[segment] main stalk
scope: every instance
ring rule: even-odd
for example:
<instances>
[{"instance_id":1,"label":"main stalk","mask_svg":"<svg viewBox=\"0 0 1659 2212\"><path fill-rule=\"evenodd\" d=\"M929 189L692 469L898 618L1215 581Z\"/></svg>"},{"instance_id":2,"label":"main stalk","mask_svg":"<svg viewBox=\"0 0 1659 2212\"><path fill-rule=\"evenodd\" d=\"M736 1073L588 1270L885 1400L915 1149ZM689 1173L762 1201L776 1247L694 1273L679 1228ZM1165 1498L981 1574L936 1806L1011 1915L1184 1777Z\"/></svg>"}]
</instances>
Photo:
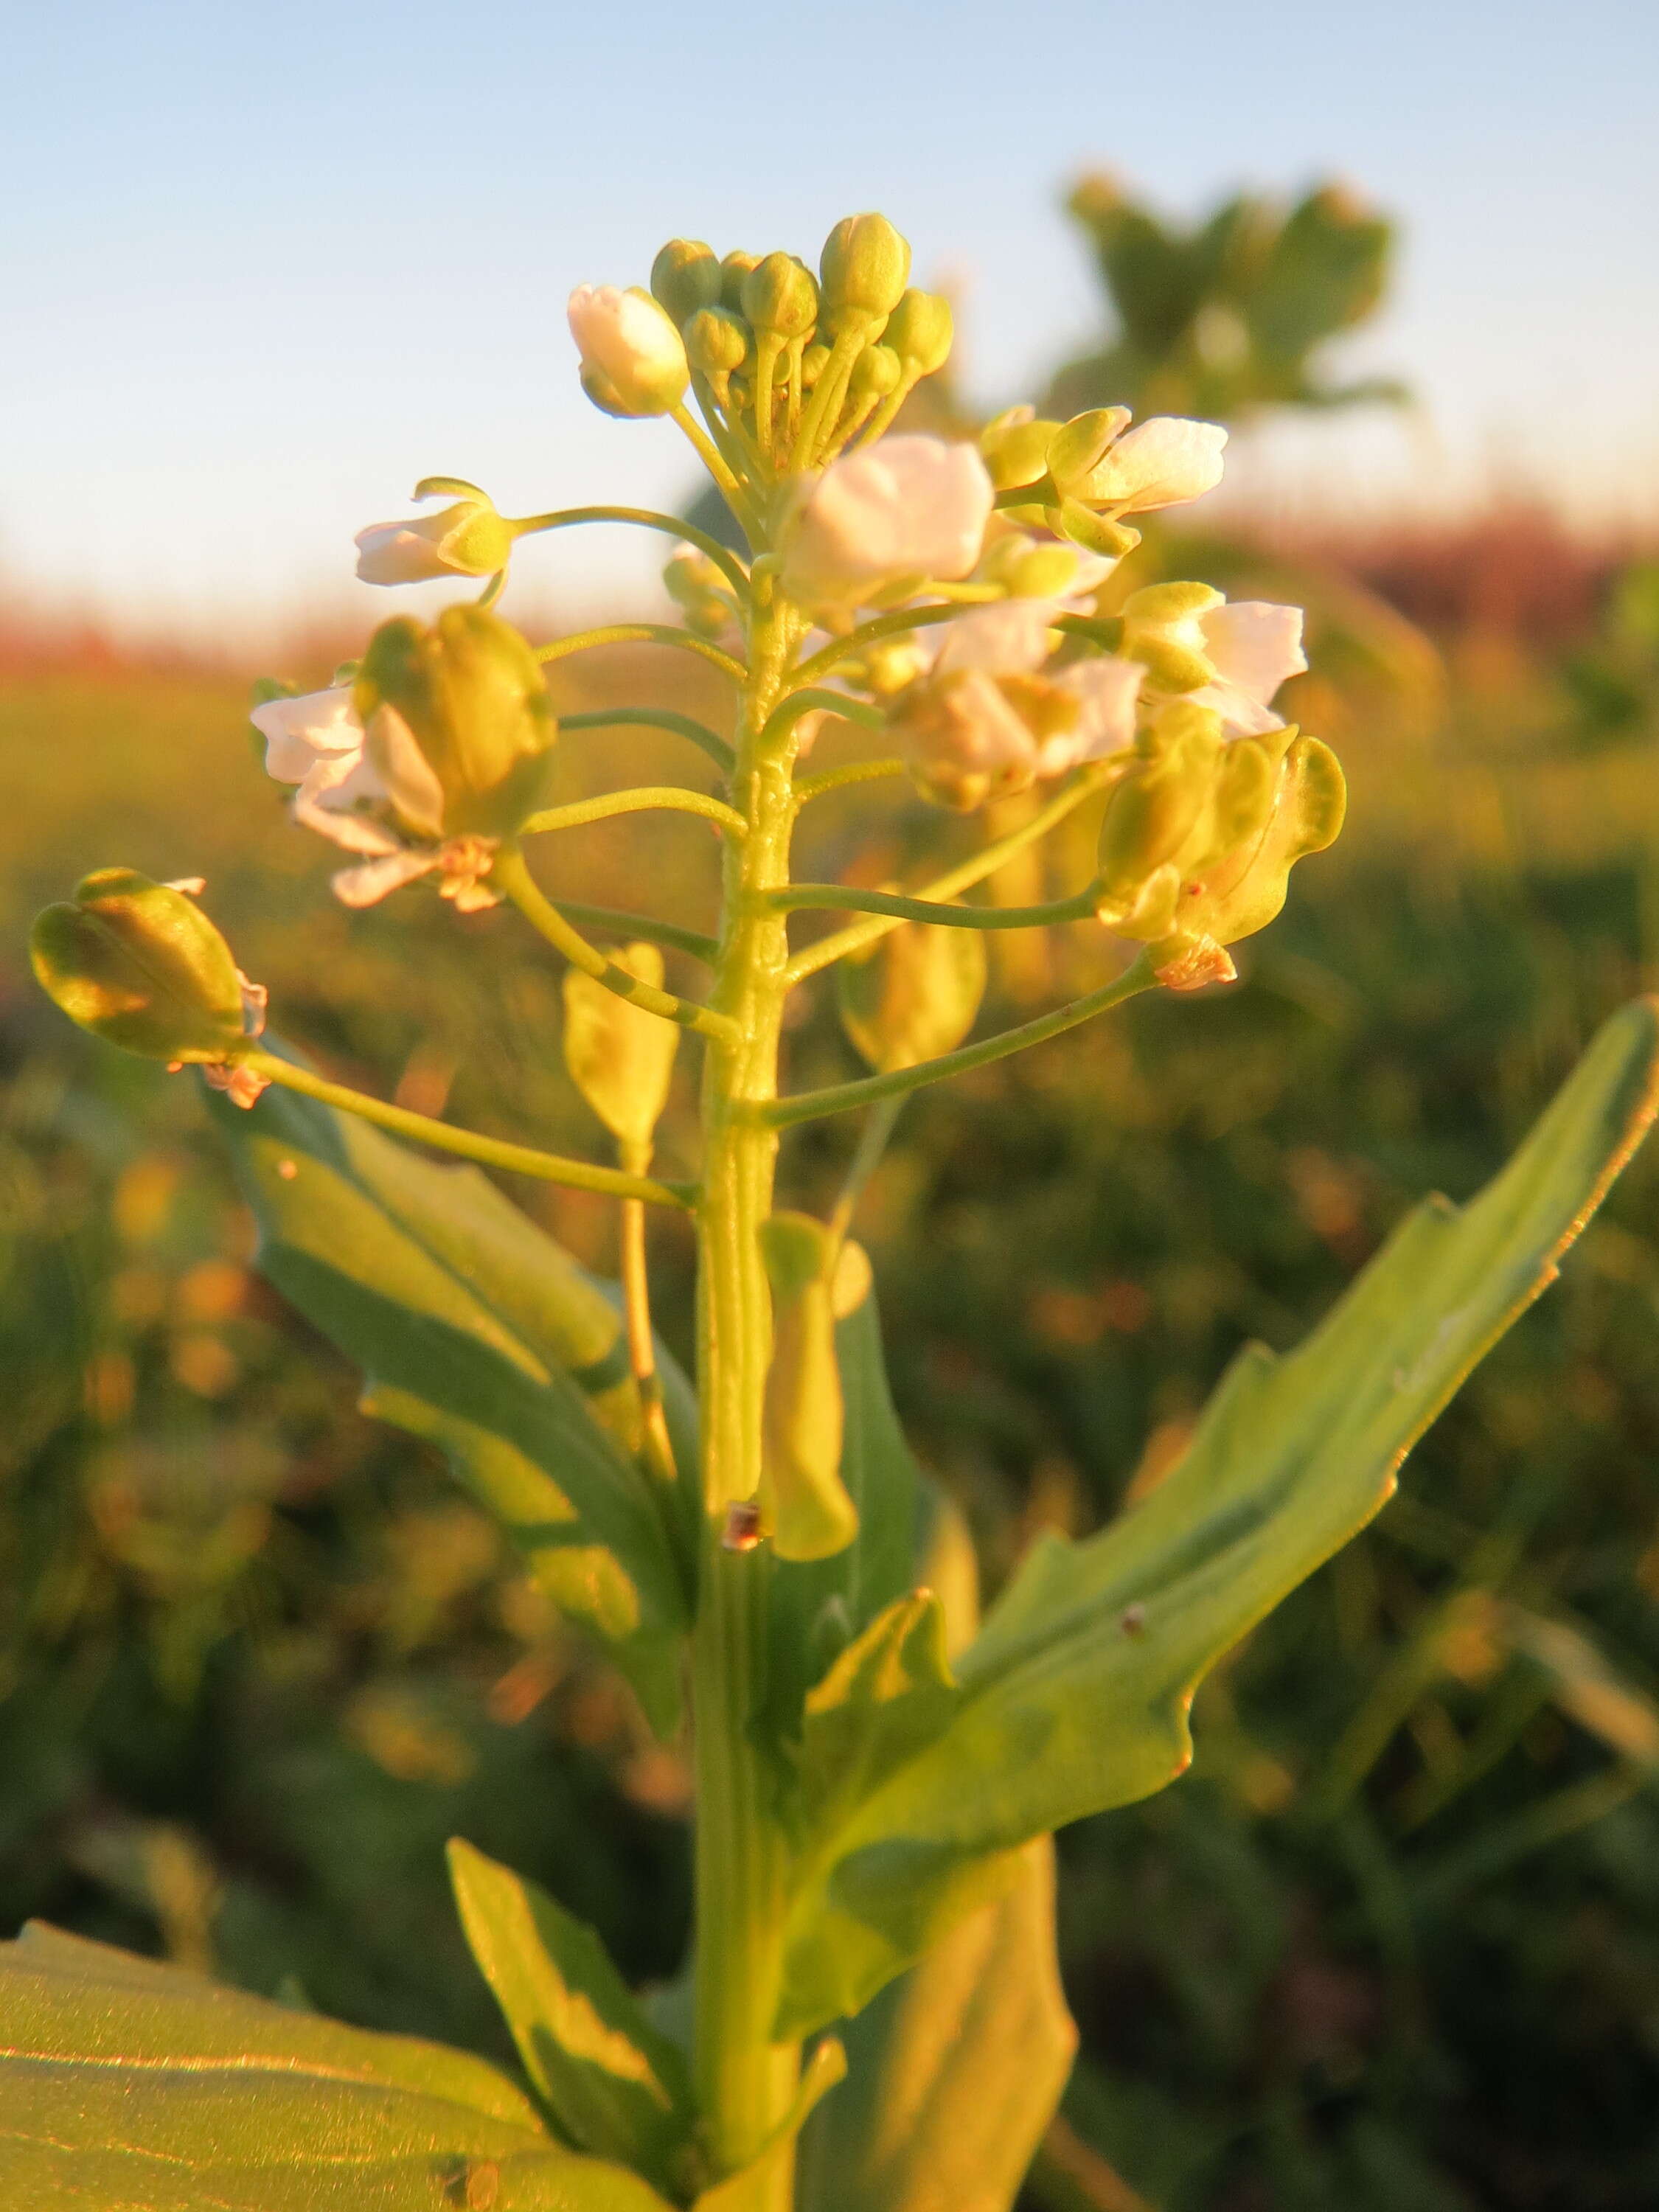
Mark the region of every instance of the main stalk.
<instances>
[{"instance_id":1,"label":"main stalk","mask_svg":"<svg viewBox=\"0 0 1659 2212\"><path fill-rule=\"evenodd\" d=\"M750 662L731 797L749 825L745 837L727 842L721 947L712 1004L738 1024L737 1040L708 1046L702 1103L705 1168L699 1223L699 1370L704 1508L692 1686L696 1784L695 2070L711 2154L723 2173L749 2165L787 2114L799 2074L799 2047L771 2039L781 1978L786 1863L769 1761L757 1724L766 1694L768 1549L732 1549L726 1541L729 1507L755 1496L761 1475L763 1399L770 1346L770 1304L758 1232L770 1209L777 1138L742 1109L776 1096L778 1043L787 987L787 923L763 896L788 882L793 738L761 739L802 630L793 610L782 604L757 611L750 623ZM793 2159L787 2149L766 2162L738 2212L790 2212Z\"/></svg>"}]
</instances>

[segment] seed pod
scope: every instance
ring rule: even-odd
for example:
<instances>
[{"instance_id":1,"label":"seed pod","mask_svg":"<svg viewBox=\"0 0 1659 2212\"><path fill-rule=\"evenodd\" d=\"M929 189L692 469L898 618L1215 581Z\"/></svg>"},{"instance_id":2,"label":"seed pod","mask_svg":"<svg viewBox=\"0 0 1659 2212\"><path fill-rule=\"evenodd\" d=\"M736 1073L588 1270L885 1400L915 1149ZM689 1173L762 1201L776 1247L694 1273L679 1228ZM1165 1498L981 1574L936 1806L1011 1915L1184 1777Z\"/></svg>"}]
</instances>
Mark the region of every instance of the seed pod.
<instances>
[{"instance_id":1,"label":"seed pod","mask_svg":"<svg viewBox=\"0 0 1659 2212\"><path fill-rule=\"evenodd\" d=\"M1346 809L1346 784L1337 758L1322 742L1290 730L1270 734L1285 743L1282 767L1273 767L1273 795L1268 819L1260 830L1184 886L1170 929L1155 945L1155 958L1162 968L1207 942L1223 947L1259 932L1277 916L1285 900L1290 870L1297 860L1328 848L1340 833Z\"/></svg>"},{"instance_id":2,"label":"seed pod","mask_svg":"<svg viewBox=\"0 0 1659 2212\"><path fill-rule=\"evenodd\" d=\"M822 251L820 270L824 309L832 327L838 329L849 316L884 320L898 306L908 283L911 257L908 243L887 219L877 212L846 217L833 228Z\"/></svg>"},{"instance_id":3,"label":"seed pod","mask_svg":"<svg viewBox=\"0 0 1659 2212\"><path fill-rule=\"evenodd\" d=\"M862 952L845 958L836 970L838 1006L842 1025L854 1047L876 1071L884 1073L913 1066L954 1049L971 1030L987 987L987 957L982 932L940 925L902 924Z\"/></svg>"},{"instance_id":4,"label":"seed pod","mask_svg":"<svg viewBox=\"0 0 1659 2212\"><path fill-rule=\"evenodd\" d=\"M665 244L653 263L650 284L652 293L677 324L684 325L699 309L719 302L721 291L721 265L710 247L702 241L675 238Z\"/></svg>"},{"instance_id":5,"label":"seed pod","mask_svg":"<svg viewBox=\"0 0 1659 2212\"><path fill-rule=\"evenodd\" d=\"M234 1056L246 1040L243 985L224 938L191 896L131 870L112 867L89 874L77 885L71 902L50 905L37 917L31 937L32 964L40 985L68 1016L83 1028L131 1052L167 1061L219 1062Z\"/></svg>"},{"instance_id":6,"label":"seed pod","mask_svg":"<svg viewBox=\"0 0 1659 2212\"><path fill-rule=\"evenodd\" d=\"M858 1512L840 1477L844 1411L835 1340L837 1243L825 1225L803 1213L775 1213L761 1229L762 1249L773 1292L773 1351L765 1388L763 1471L760 1500L775 1553L784 1559L805 1561L830 1557L854 1541L859 1527Z\"/></svg>"},{"instance_id":7,"label":"seed pod","mask_svg":"<svg viewBox=\"0 0 1659 2212\"><path fill-rule=\"evenodd\" d=\"M447 609L429 629L408 617L395 618L374 632L354 688L353 705L368 733L368 750L410 827L423 836L509 836L542 800L557 727L539 664L520 633L486 609L465 604ZM398 766L404 735L413 739L433 788L413 793L414 779Z\"/></svg>"},{"instance_id":8,"label":"seed pod","mask_svg":"<svg viewBox=\"0 0 1659 2212\"><path fill-rule=\"evenodd\" d=\"M619 997L597 980L573 968L565 973L563 1048L567 1068L586 1102L624 1149L647 1149L666 1103L680 1033L678 1026ZM665 974L662 954L655 945L643 942L629 944L614 956L617 964L638 979L660 989Z\"/></svg>"}]
</instances>

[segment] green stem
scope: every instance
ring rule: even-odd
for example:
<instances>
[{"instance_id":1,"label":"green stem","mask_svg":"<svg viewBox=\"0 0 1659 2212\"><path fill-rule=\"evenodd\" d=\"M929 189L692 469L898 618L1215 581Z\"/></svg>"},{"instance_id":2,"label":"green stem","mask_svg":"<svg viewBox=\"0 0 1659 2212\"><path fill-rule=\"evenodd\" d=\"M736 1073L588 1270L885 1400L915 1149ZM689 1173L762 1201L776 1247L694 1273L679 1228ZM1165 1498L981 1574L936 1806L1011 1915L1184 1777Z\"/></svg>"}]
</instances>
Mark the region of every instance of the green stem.
<instances>
[{"instance_id":1,"label":"green stem","mask_svg":"<svg viewBox=\"0 0 1659 2212\"><path fill-rule=\"evenodd\" d=\"M850 1230L860 1198L884 1155L906 1100L901 1096L878 1102L872 1109L861 1130L838 1198L826 1225L837 1243L844 1241Z\"/></svg>"},{"instance_id":2,"label":"green stem","mask_svg":"<svg viewBox=\"0 0 1659 2212\"><path fill-rule=\"evenodd\" d=\"M808 713L823 711L872 729L884 729L887 720L880 709L849 697L847 694L823 688L809 687L791 692L772 713L762 734L763 741L769 744L781 736Z\"/></svg>"},{"instance_id":3,"label":"green stem","mask_svg":"<svg viewBox=\"0 0 1659 2212\"><path fill-rule=\"evenodd\" d=\"M1026 845L1041 836L1121 772L1121 765L1108 762L1084 768L1027 822L916 890L915 897L947 902L992 875ZM791 958L787 979L795 985L842 957L880 939L899 924L892 918L873 917L828 935Z\"/></svg>"},{"instance_id":4,"label":"green stem","mask_svg":"<svg viewBox=\"0 0 1659 2212\"><path fill-rule=\"evenodd\" d=\"M749 836L726 847L723 941L712 1001L734 1030L706 1054L702 1104L706 1172L699 1212L698 1369L702 1447L703 1542L691 1666L696 1788L696 1876L697 1920L694 2072L707 2140L718 2172L727 2175L750 2166L788 2110L799 2070L799 2046L775 2043L771 2031L781 1993L787 1845L774 1808L779 1781L761 1731L767 1686L768 1549L727 1549L723 1540L730 1508L754 1498L761 1476L763 1395L770 1348L769 1296L758 1235L770 1210L777 1139L755 1111L775 1097L787 966L787 922L762 896L787 882L793 808L789 735L763 738L804 623L783 601L756 612L732 796L749 820ZM789 2212L793 2164L787 2152L764 2160L729 2212Z\"/></svg>"},{"instance_id":5,"label":"green stem","mask_svg":"<svg viewBox=\"0 0 1659 2212\"><path fill-rule=\"evenodd\" d=\"M673 711L651 708L633 707L563 714L559 717L560 729L566 731L623 726L658 727L687 738L728 775L732 766L734 757L731 744L696 719Z\"/></svg>"},{"instance_id":6,"label":"green stem","mask_svg":"<svg viewBox=\"0 0 1659 2212\"><path fill-rule=\"evenodd\" d=\"M492 871L492 881L515 904L534 928L572 964L622 999L661 1018L713 1038L729 1040L735 1028L729 1018L644 981L591 945L538 888L516 847L507 846L498 854Z\"/></svg>"},{"instance_id":7,"label":"green stem","mask_svg":"<svg viewBox=\"0 0 1659 2212\"><path fill-rule=\"evenodd\" d=\"M1085 890L1066 899L1024 907L975 907L859 890L835 884L793 884L770 895L770 902L779 911L823 909L862 913L932 925L988 930L1044 927L1091 919L1095 914L1091 890Z\"/></svg>"},{"instance_id":8,"label":"green stem","mask_svg":"<svg viewBox=\"0 0 1659 2212\"><path fill-rule=\"evenodd\" d=\"M1122 975L1062 1007L1010 1030L915 1066L807 1092L753 1110L768 1128L778 1132L811 1119L903 1096L927 1085L989 1063L1043 1042L1152 988L1155 981L1150 953L1143 951Z\"/></svg>"},{"instance_id":9,"label":"green stem","mask_svg":"<svg viewBox=\"0 0 1659 2212\"><path fill-rule=\"evenodd\" d=\"M718 956L718 942L703 933L653 917L597 905L566 900L560 902L560 909L568 920L585 928L597 929L608 935L626 939L642 939L677 950L712 966Z\"/></svg>"},{"instance_id":10,"label":"green stem","mask_svg":"<svg viewBox=\"0 0 1659 2212\"><path fill-rule=\"evenodd\" d=\"M652 623L630 623L603 626L536 647L535 657L544 667L580 651L615 643L653 642L697 655L741 685L745 680L745 672L739 662L706 640L671 625Z\"/></svg>"},{"instance_id":11,"label":"green stem","mask_svg":"<svg viewBox=\"0 0 1659 2212\"><path fill-rule=\"evenodd\" d=\"M655 530L696 547L723 571L741 600L748 599L748 575L738 558L714 538L681 519L651 510L617 505L597 505L556 511L514 521L514 527L520 535L537 534L565 527L597 523L625 523Z\"/></svg>"},{"instance_id":12,"label":"green stem","mask_svg":"<svg viewBox=\"0 0 1659 2212\"><path fill-rule=\"evenodd\" d=\"M906 609L872 618L818 652L794 671L794 687L807 684L830 674L847 659L855 657L866 645L957 618L972 610L968 604L951 604Z\"/></svg>"},{"instance_id":13,"label":"green stem","mask_svg":"<svg viewBox=\"0 0 1659 2212\"><path fill-rule=\"evenodd\" d=\"M682 402L669 411L672 418L690 442L753 544L758 533L758 519L744 488L707 432L697 422Z\"/></svg>"},{"instance_id":14,"label":"green stem","mask_svg":"<svg viewBox=\"0 0 1659 2212\"><path fill-rule=\"evenodd\" d=\"M907 763L898 757L852 763L807 777L798 779L793 788L797 809L810 800L848 786L905 774Z\"/></svg>"},{"instance_id":15,"label":"green stem","mask_svg":"<svg viewBox=\"0 0 1659 2212\"><path fill-rule=\"evenodd\" d=\"M644 787L606 794L544 810L526 819L521 831L541 833L571 828L637 811L657 810L681 811L714 821L732 836L746 836L748 823L736 810L712 796L678 787Z\"/></svg>"},{"instance_id":16,"label":"green stem","mask_svg":"<svg viewBox=\"0 0 1659 2212\"><path fill-rule=\"evenodd\" d=\"M462 1130L325 1079L268 1051L255 1048L240 1055L237 1062L273 1082L414 1141L483 1164L573 1188L685 1208L696 1205L697 1187L629 1174Z\"/></svg>"}]
</instances>

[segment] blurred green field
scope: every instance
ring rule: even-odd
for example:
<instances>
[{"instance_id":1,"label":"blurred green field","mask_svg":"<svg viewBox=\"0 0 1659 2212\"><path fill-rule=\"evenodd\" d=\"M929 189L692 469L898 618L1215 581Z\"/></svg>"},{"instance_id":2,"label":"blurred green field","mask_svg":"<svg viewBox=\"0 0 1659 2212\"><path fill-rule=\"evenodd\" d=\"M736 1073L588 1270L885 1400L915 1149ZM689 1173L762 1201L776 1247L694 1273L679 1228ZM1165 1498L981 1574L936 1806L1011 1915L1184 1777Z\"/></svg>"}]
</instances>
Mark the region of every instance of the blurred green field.
<instances>
[{"instance_id":1,"label":"blurred green field","mask_svg":"<svg viewBox=\"0 0 1659 2212\"><path fill-rule=\"evenodd\" d=\"M689 1911L684 1762L651 1739L619 1680L545 1610L428 1452L356 1413L351 1374L247 1271L248 1235L192 1086L77 1038L31 984L21 944L31 910L106 862L208 878L207 901L289 1035L347 1077L477 1127L579 1150L597 1141L559 1060L557 973L508 917L458 918L422 894L351 918L328 896L325 851L289 826L245 728L241 687L209 677L44 665L5 678L0 714L9 799L0 824L0 1923L34 1914L358 2019L498 2048L500 2030L451 1923L440 1845L461 1832L592 1919L635 1976L675 1969ZM1032 2203L1205 2212L1651 2207L1659 2188L1659 1153L1639 1158L1554 1290L1492 1359L1408 1464L1403 1494L1371 1531L1267 1624L1202 1693L1194 1774L1160 1799L1063 1838L1063 1954L1085 2052ZM1348 587L1328 580L1301 714L1339 745L1353 788L1349 834L1296 876L1291 905L1225 994L1148 1002L914 1106L866 1202L898 1400L923 1455L969 1510L993 1583L1038 1526L1091 1527L1170 1462L1195 1409L1241 1340L1294 1341L1425 1187L1468 1195L1517 1139L1606 1012L1659 977L1659 690L1639 624L1600 614L1543 647L1515 627L1448 626L1442 676L1416 647L1391 672L1352 650ZM715 849L697 823L631 822L576 832L546 864L568 896L707 918ZM823 804L802 872L899 872L925 846L981 836L872 787ZM671 738L590 732L564 748L571 793L686 771ZM1099 972L1104 952L1081 930L1000 953L996 994L1019 1003ZM608 1264L612 1224L603 1200L522 1186L513 1194L590 1262ZM793 1080L834 1081L849 1057L822 998L792 1031ZM672 697L655 664L619 654L586 678L582 705ZM690 1252L672 1222L655 1232L665 1334L684 1342ZM795 1194L822 1200L850 1134L829 1123L794 1155ZM1055 884L1087 867L1082 847L1053 856ZM665 1156L688 1142L684 1097Z\"/></svg>"}]
</instances>

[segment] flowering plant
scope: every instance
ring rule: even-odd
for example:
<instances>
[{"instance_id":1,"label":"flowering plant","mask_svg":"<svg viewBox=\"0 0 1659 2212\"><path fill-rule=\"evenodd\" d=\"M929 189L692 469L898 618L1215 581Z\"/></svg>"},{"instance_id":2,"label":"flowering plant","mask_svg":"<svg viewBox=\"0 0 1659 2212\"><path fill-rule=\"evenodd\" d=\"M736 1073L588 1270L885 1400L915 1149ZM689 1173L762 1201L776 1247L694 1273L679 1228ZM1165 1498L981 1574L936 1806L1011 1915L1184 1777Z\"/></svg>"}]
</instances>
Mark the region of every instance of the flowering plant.
<instances>
[{"instance_id":1,"label":"flowering plant","mask_svg":"<svg viewBox=\"0 0 1659 2212\"><path fill-rule=\"evenodd\" d=\"M520 2054L518 2078L461 2052L341 2027L39 1929L0 1966L15 2029L0 2063L0 2144L21 2202L245 2208L495 2206L562 2212L918 2212L939 2203L1006 2212L1063 2085L1073 2039L1053 1966L1051 1832L1165 1786L1187 1765L1191 1698L1212 1662L1382 1505L1405 1452L1479 1356L1544 1284L1653 1113L1656 1026L1646 1005L1614 1018L1510 1167L1462 1213L1432 1200L1407 1219L1310 1342L1289 1357L1242 1353L1173 1471L1098 1534L1033 1547L981 1621L962 1522L909 1455L887 1396L870 1264L852 1234L860 1195L906 1097L1152 992L1225 985L1235 945L1273 921L1297 861L1331 844L1346 803L1337 761L1278 714L1279 688L1303 667L1299 615L1179 582L1121 590L1139 514L1198 498L1221 474L1217 427L1103 407L1062 422L1016 410L956 443L897 428L905 398L949 354L948 304L909 285L909 248L879 215L837 224L818 266L672 241L643 289L581 288L570 304L585 389L607 415L671 418L692 442L742 530L745 556L665 514L607 506L505 518L475 485L428 478L440 514L365 531L359 572L373 582L481 576L484 591L426 625L396 617L322 692L264 696L252 717L298 822L349 855L334 889L352 907L432 884L456 908L534 930L565 963L565 1064L616 1151L592 1162L477 1134L343 1086L263 1035L264 1002L199 903L203 885L100 870L36 924L36 973L68 1014L117 1045L206 1072L279 1288L364 1368L370 1410L439 1444L551 1596L607 1647L662 1734L689 1728L696 1782L695 1936L684 1990L630 1992L592 1933L529 1883L459 1841L451 1856L460 1920ZM969 814L996 795L1032 792L1022 819L928 883L890 891L793 880L791 841L800 812L827 792L907 774L927 799ZM531 869L528 848L575 824L648 807L702 817L722 849L719 934L575 905ZM668 532L678 623L619 624L533 647L495 611L520 538L601 521ZM698 655L734 688L732 735L666 709L554 716L547 665L621 637ZM1093 925L1114 972L1069 1003L977 1039L988 930ZM618 720L660 724L717 764L722 793L664 786L551 805L555 744ZM621 1206L621 1282L609 1292L515 1209L477 1165L605 1194ZM696 1375L684 1376L653 1331L647 1209L690 1213L700 1253ZM789 994L832 968L861 1077L780 1095L781 1047ZM1094 874L1071 895L1019 908L965 896L1085 806L1098 817ZM778 1200L781 1140L805 1122L863 1113L842 1195L824 1218ZM656 1136L684 1032L702 1048L698 1157L685 1177L659 1172ZM890 750L802 770L836 722L875 732ZM705 994L671 988L665 953L710 972ZM849 919L796 942L791 920L823 911Z\"/></svg>"}]
</instances>

